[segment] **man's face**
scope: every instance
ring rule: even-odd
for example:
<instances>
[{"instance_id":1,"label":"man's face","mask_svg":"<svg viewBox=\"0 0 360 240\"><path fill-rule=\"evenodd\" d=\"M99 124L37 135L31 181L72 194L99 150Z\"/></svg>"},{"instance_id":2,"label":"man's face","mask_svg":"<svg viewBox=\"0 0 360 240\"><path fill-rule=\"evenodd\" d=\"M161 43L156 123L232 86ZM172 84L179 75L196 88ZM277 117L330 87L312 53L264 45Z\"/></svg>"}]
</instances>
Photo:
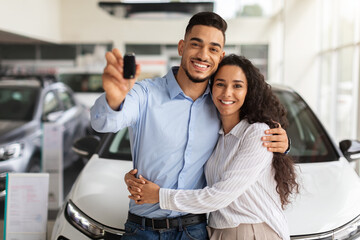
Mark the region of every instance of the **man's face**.
<instances>
[{"instance_id":1,"label":"man's face","mask_svg":"<svg viewBox=\"0 0 360 240\"><path fill-rule=\"evenodd\" d=\"M216 70L220 61L221 61L225 54L223 50L224 41L224 37L221 31L213 27L206 26L202 25L195 25L189 33L185 36L185 40L180 40L178 47L179 55L182 56L181 62L181 66L184 70L189 79L194 82L203 82L209 79L210 77Z\"/></svg>"}]
</instances>

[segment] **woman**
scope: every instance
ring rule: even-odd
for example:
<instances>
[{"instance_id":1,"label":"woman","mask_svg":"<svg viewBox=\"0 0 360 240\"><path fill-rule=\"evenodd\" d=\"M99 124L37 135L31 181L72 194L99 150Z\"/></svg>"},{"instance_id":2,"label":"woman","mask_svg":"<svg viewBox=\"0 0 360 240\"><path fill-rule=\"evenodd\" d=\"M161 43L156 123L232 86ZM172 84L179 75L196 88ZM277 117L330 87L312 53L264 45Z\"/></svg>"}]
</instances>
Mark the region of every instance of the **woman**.
<instances>
[{"instance_id":1,"label":"woman","mask_svg":"<svg viewBox=\"0 0 360 240\"><path fill-rule=\"evenodd\" d=\"M132 189L132 196L128 196L139 204L160 202L160 208L193 213L203 213L210 212L209 223L209 235L211 239L289 239L289 235L287 223L283 210L293 192L298 192L298 185L295 178L294 164L289 156L278 153L271 153L261 146L260 142L263 131L274 127L279 123L284 127L287 123L284 108L272 92L271 87L264 81L264 77L250 61L243 57L231 54L223 59L212 80L212 93L213 101L217 108L222 122L222 128L216 148L205 166L205 174L208 186L203 189L195 190L182 190L164 189L153 183L141 177L144 181L145 185L137 184L138 188Z\"/></svg>"}]
</instances>

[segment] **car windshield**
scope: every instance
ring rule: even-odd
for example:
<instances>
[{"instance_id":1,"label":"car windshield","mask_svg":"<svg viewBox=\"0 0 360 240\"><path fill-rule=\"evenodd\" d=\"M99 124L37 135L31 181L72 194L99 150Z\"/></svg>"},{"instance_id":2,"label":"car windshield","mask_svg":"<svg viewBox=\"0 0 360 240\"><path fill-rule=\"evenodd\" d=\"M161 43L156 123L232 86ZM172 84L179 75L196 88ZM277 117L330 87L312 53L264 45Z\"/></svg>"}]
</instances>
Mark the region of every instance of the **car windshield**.
<instances>
[{"instance_id":1,"label":"car windshield","mask_svg":"<svg viewBox=\"0 0 360 240\"><path fill-rule=\"evenodd\" d=\"M117 133L116 134L112 134L109 144L106 144L107 147L104 150L100 156L104 158L127 160L131 161L132 159L131 154L130 141L128 132L128 128L124 128Z\"/></svg>"},{"instance_id":2,"label":"car windshield","mask_svg":"<svg viewBox=\"0 0 360 240\"><path fill-rule=\"evenodd\" d=\"M33 117L36 104L38 96L38 88L10 87L0 87L0 120L11 120L26 121L30 121Z\"/></svg>"},{"instance_id":3,"label":"car windshield","mask_svg":"<svg viewBox=\"0 0 360 240\"><path fill-rule=\"evenodd\" d=\"M324 129L306 103L297 94L284 91L274 91L287 110L287 116L289 123L289 125L286 130L291 140L291 148L290 155L299 163L334 161L338 159L338 155L335 150L333 145Z\"/></svg>"},{"instance_id":4,"label":"car windshield","mask_svg":"<svg viewBox=\"0 0 360 240\"><path fill-rule=\"evenodd\" d=\"M84 92L82 93L91 92L95 92L99 93L103 92L102 83L102 75L100 74L73 74L68 73L64 74L60 74L59 76L59 80L67 85L75 92Z\"/></svg>"}]
</instances>

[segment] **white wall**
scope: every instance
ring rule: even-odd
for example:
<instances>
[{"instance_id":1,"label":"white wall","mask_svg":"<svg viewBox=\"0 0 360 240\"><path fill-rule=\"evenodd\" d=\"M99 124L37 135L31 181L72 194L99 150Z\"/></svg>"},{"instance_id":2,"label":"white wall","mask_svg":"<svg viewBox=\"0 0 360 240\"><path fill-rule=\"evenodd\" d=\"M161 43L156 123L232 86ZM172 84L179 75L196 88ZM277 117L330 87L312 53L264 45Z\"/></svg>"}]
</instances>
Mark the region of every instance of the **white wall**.
<instances>
[{"instance_id":1,"label":"white wall","mask_svg":"<svg viewBox=\"0 0 360 240\"><path fill-rule=\"evenodd\" d=\"M61 0L0 0L0 30L41 40L53 42L61 42L60 21L60 17L61 13L59 4Z\"/></svg>"}]
</instances>

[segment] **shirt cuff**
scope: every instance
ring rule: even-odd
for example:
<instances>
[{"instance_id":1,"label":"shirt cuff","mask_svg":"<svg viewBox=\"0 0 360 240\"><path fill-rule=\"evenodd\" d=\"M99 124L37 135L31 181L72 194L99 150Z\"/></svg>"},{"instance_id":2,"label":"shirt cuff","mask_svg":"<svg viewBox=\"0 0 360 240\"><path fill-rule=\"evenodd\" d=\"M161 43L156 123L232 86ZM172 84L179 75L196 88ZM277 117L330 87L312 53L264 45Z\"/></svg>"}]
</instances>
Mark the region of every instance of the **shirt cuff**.
<instances>
[{"instance_id":1,"label":"shirt cuff","mask_svg":"<svg viewBox=\"0 0 360 240\"><path fill-rule=\"evenodd\" d=\"M288 154L290 152L291 148L291 140L289 136L288 139L288 148L284 153L284 154Z\"/></svg>"},{"instance_id":2,"label":"shirt cuff","mask_svg":"<svg viewBox=\"0 0 360 240\"><path fill-rule=\"evenodd\" d=\"M104 103L105 106L106 104L106 108L108 112L112 113L116 112L114 113L121 111L124 105L125 99L124 100L121 104L118 109L114 110L110 107L106 99L106 95L104 92L103 96L100 97L103 99L101 99Z\"/></svg>"},{"instance_id":3,"label":"shirt cuff","mask_svg":"<svg viewBox=\"0 0 360 240\"><path fill-rule=\"evenodd\" d=\"M161 188L160 187L159 196L159 204L161 209L169 209L171 202L171 189Z\"/></svg>"}]
</instances>

